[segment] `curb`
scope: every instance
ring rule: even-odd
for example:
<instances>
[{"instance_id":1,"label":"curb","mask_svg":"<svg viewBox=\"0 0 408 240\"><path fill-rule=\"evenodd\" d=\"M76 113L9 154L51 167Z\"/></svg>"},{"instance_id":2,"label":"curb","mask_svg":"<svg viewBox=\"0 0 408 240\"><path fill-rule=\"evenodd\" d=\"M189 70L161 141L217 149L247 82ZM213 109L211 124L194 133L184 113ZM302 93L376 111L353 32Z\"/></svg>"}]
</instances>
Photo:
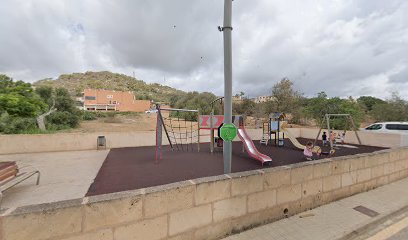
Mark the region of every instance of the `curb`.
<instances>
[{"instance_id":1,"label":"curb","mask_svg":"<svg viewBox=\"0 0 408 240\"><path fill-rule=\"evenodd\" d=\"M341 237L336 239L337 240L355 240L362 239L361 236L375 230L376 229L378 225L383 224L390 220L390 219L394 220L384 225L387 227L393 224L406 216L404 215L408 213L408 205L398 210L377 218L371 222L367 224L364 224L357 226L357 228ZM364 239L366 239L366 235Z\"/></svg>"}]
</instances>

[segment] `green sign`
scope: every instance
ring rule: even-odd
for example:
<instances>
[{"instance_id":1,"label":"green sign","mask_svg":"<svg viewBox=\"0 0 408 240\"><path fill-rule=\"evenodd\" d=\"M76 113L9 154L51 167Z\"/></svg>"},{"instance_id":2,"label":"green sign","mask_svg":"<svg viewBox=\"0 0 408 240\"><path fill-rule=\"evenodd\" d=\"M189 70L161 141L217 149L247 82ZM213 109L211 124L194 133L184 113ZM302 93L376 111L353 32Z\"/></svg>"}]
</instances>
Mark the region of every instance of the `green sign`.
<instances>
[{"instance_id":1,"label":"green sign","mask_svg":"<svg viewBox=\"0 0 408 240\"><path fill-rule=\"evenodd\" d=\"M223 124L223 125L220 130L220 137L225 141L232 141L237 135L237 129L235 125L231 123L229 124Z\"/></svg>"}]
</instances>

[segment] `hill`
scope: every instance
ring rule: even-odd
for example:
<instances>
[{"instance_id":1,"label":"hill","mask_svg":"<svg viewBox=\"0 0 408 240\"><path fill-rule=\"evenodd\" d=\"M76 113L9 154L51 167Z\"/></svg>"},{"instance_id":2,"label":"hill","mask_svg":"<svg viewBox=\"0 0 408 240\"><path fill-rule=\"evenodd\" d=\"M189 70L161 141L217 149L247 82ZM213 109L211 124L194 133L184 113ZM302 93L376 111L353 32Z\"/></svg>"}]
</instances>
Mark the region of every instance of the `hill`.
<instances>
[{"instance_id":1,"label":"hill","mask_svg":"<svg viewBox=\"0 0 408 240\"><path fill-rule=\"evenodd\" d=\"M88 88L113 90L122 91L133 91L137 99L147 99L157 101L169 102L171 97L176 95L177 96L184 95L185 92L166 86L155 83L149 84L141 80L122 74L114 73L106 71L100 72L90 72L80 73L64 74L55 79L42 79L32 84L37 87L39 86L62 87L67 89L73 96L80 96L84 89Z\"/></svg>"}]
</instances>

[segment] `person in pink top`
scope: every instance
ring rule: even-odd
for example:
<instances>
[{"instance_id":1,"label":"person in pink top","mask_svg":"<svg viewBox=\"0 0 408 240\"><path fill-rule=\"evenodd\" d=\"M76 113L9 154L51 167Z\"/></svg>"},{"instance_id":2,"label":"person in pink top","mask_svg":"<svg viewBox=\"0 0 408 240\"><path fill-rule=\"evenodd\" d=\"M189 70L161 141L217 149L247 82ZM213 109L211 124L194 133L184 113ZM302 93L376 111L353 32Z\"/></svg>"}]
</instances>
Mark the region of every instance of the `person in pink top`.
<instances>
[{"instance_id":1,"label":"person in pink top","mask_svg":"<svg viewBox=\"0 0 408 240\"><path fill-rule=\"evenodd\" d=\"M303 152L304 156L306 159L307 160L314 160L313 153L313 143L309 141L306 145Z\"/></svg>"}]
</instances>

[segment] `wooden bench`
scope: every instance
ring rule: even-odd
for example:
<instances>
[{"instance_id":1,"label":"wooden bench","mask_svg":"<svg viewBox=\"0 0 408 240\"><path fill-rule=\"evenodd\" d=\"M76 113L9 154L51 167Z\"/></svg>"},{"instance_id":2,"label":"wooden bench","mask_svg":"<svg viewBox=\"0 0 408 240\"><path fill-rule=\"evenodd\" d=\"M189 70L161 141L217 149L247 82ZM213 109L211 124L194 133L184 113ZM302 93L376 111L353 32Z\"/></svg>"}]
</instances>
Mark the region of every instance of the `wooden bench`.
<instances>
[{"instance_id":1,"label":"wooden bench","mask_svg":"<svg viewBox=\"0 0 408 240\"><path fill-rule=\"evenodd\" d=\"M0 205L2 198L3 192L31 177L37 174L37 178L36 183L38 186L40 179L40 173L38 170L32 169L31 170L29 166L25 167L21 167L19 168L16 163L16 162L9 161L7 162L0 162Z\"/></svg>"}]
</instances>

